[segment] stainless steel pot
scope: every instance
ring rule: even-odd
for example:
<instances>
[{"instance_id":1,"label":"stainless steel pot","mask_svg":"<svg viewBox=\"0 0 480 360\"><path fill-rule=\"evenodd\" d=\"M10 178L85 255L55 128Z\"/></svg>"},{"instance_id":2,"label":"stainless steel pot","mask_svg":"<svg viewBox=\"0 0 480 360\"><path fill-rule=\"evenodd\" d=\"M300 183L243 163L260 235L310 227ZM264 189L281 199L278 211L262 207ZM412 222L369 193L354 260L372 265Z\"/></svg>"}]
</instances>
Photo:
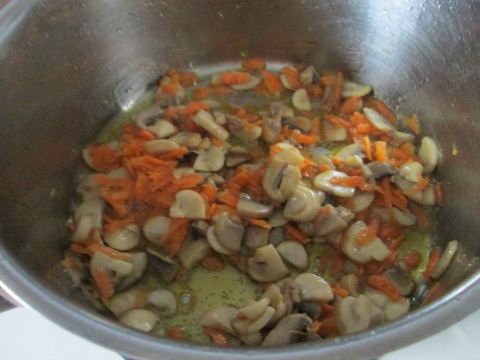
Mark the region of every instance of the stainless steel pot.
<instances>
[{"instance_id":1,"label":"stainless steel pot","mask_svg":"<svg viewBox=\"0 0 480 360\"><path fill-rule=\"evenodd\" d=\"M174 1L144 0L14 0L0 12L0 277L4 285L26 304L71 331L135 359L309 359L367 359L406 345L439 331L467 315L480 305L480 275L475 257L479 249L480 158L478 141L480 135L480 3L476 0L316 0L289 1L217 0ZM463 250L442 282L447 293L435 302L400 319L368 332L336 339L276 349L222 349L158 339L129 330L94 312L70 287L59 264L67 239L64 223L68 215L75 166L79 160L79 149L92 139L113 115L128 108L166 68L199 68L241 59L244 55L264 57L271 60L313 63L320 68L338 69L360 82L372 84L380 98L407 114L418 113L426 133L434 137L443 151L437 177L445 184L445 203L440 212L436 239L439 245L458 238Z\"/></svg>"}]
</instances>

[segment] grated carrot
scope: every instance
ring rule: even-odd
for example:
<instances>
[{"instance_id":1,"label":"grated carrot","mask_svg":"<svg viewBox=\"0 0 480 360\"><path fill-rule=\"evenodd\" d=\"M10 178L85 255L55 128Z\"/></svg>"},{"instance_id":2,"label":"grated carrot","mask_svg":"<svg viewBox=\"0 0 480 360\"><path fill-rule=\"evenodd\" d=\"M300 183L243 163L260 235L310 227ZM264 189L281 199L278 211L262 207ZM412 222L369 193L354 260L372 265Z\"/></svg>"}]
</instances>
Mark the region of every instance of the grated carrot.
<instances>
[{"instance_id":1,"label":"grated carrot","mask_svg":"<svg viewBox=\"0 0 480 360\"><path fill-rule=\"evenodd\" d=\"M390 282L387 278L382 275L372 275L367 278L367 284L373 288L377 290L382 292L389 297L391 301L398 302L401 298L398 289L395 285Z\"/></svg>"},{"instance_id":2,"label":"grated carrot","mask_svg":"<svg viewBox=\"0 0 480 360\"><path fill-rule=\"evenodd\" d=\"M250 78L250 74L247 72L224 72L220 74L224 85L232 85L243 84L248 82Z\"/></svg>"},{"instance_id":3,"label":"grated carrot","mask_svg":"<svg viewBox=\"0 0 480 360\"><path fill-rule=\"evenodd\" d=\"M284 227L289 238L290 238L303 244L305 244L311 241L311 239L307 236L300 230L296 227L289 223L288 223L284 225Z\"/></svg>"},{"instance_id":4,"label":"grated carrot","mask_svg":"<svg viewBox=\"0 0 480 360\"><path fill-rule=\"evenodd\" d=\"M241 218L248 221L252 224L255 225L260 226L267 229L271 229L272 227L267 221L259 219L243 217Z\"/></svg>"},{"instance_id":5,"label":"grated carrot","mask_svg":"<svg viewBox=\"0 0 480 360\"><path fill-rule=\"evenodd\" d=\"M301 82L299 73L295 70L289 67L284 67L281 71L281 72L286 78L290 86L294 91L299 89L303 87Z\"/></svg>"},{"instance_id":6,"label":"grated carrot","mask_svg":"<svg viewBox=\"0 0 480 360\"><path fill-rule=\"evenodd\" d=\"M261 59L249 59L241 62L241 67L247 70L258 72L263 70L266 68L266 64L265 60Z\"/></svg>"},{"instance_id":7,"label":"grated carrot","mask_svg":"<svg viewBox=\"0 0 480 360\"><path fill-rule=\"evenodd\" d=\"M188 104L185 108L178 111L178 114L183 116L194 115L200 111L201 110L205 110L205 111L209 110L209 107L205 102L201 101L193 101L188 103Z\"/></svg>"},{"instance_id":8,"label":"grated carrot","mask_svg":"<svg viewBox=\"0 0 480 360\"><path fill-rule=\"evenodd\" d=\"M121 162L120 158L117 153L117 150L112 149L105 144L98 145L92 145L88 148L88 152L91 158L93 164L96 169L100 172L109 172L113 170L117 169L121 167Z\"/></svg>"},{"instance_id":9,"label":"grated carrot","mask_svg":"<svg viewBox=\"0 0 480 360\"><path fill-rule=\"evenodd\" d=\"M355 242L361 246L365 246L371 243L376 239L378 230L378 223L374 223L372 224L367 226L359 231L355 238Z\"/></svg>"},{"instance_id":10,"label":"grated carrot","mask_svg":"<svg viewBox=\"0 0 480 360\"><path fill-rule=\"evenodd\" d=\"M99 291L102 303L106 305L109 299L113 296L115 292L114 287L110 279L109 274L105 270L97 268L91 269L90 270L93 280Z\"/></svg>"},{"instance_id":11,"label":"grated carrot","mask_svg":"<svg viewBox=\"0 0 480 360\"><path fill-rule=\"evenodd\" d=\"M168 331L168 337L172 339L179 340L185 340L186 338L183 328L181 326L177 325L177 326L170 327Z\"/></svg>"},{"instance_id":12,"label":"grated carrot","mask_svg":"<svg viewBox=\"0 0 480 360\"><path fill-rule=\"evenodd\" d=\"M353 96L348 98L340 104L339 108L338 109L338 113L344 115L349 114L353 114L356 109L357 109L359 105L361 100L357 97Z\"/></svg>"},{"instance_id":13,"label":"grated carrot","mask_svg":"<svg viewBox=\"0 0 480 360\"><path fill-rule=\"evenodd\" d=\"M414 250L410 250L405 259L403 259L403 261L408 268L413 269L417 268L419 265L421 261L421 256L420 252L416 249L412 249Z\"/></svg>"},{"instance_id":14,"label":"grated carrot","mask_svg":"<svg viewBox=\"0 0 480 360\"><path fill-rule=\"evenodd\" d=\"M203 330L211 337L213 342L218 345L223 346L227 346L231 345L231 340L227 337L225 333L212 327L204 326L202 326Z\"/></svg>"},{"instance_id":15,"label":"grated carrot","mask_svg":"<svg viewBox=\"0 0 480 360\"><path fill-rule=\"evenodd\" d=\"M439 247L435 247L431 252L429 257L429 261L424 272L422 274L426 279L430 279L433 271L436 266L440 260L442 253L441 249Z\"/></svg>"},{"instance_id":16,"label":"grated carrot","mask_svg":"<svg viewBox=\"0 0 480 360\"><path fill-rule=\"evenodd\" d=\"M364 136L363 139L367 159L371 161L373 159L372 156L372 148L370 139L368 136Z\"/></svg>"},{"instance_id":17,"label":"grated carrot","mask_svg":"<svg viewBox=\"0 0 480 360\"><path fill-rule=\"evenodd\" d=\"M375 149L376 160L382 162L387 162L388 160L387 150L385 141L377 141L374 143Z\"/></svg>"},{"instance_id":18,"label":"grated carrot","mask_svg":"<svg viewBox=\"0 0 480 360\"><path fill-rule=\"evenodd\" d=\"M190 223L191 219L181 218L171 218L170 227L166 234L162 236L160 240L159 245L167 248L168 253L173 256L173 255L177 255L180 250L182 245L186 238Z\"/></svg>"},{"instance_id":19,"label":"grated carrot","mask_svg":"<svg viewBox=\"0 0 480 360\"><path fill-rule=\"evenodd\" d=\"M280 96L285 90L285 89L281 82L280 78L276 75L270 72L266 71L262 71L261 76L263 79L269 93L274 96Z\"/></svg>"}]
</instances>

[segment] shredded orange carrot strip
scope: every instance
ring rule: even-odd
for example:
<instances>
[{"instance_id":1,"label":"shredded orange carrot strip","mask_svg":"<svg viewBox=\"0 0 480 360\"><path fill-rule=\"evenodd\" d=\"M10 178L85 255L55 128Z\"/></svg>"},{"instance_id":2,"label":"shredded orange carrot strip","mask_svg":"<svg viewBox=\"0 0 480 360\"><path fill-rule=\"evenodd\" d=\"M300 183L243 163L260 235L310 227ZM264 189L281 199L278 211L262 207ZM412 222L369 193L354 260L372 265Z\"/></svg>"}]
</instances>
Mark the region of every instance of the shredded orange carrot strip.
<instances>
[{"instance_id":1,"label":"shredded orange carrot strip","mask_svg":"<svg viewBox=\"0 0 480 360\"><path fill-rule=\"evenodd\" d=\"M296 227L289 223L288 223L283 226L286 230L287 234L291 239L299 242L303 244L305 244L311 241L311 239L307 236L303 234L303 232Z\"/></svg>"},{"instance_id":2,"label":"shredded orange carrot strip","mask_svg":"<svg viewBox=\"0 0 480 360\"><path fill-rule=\"evenodd\" d=\"M373 159L372 156L372 148L370 139L368 136L364 136L363 138L365 149L367 159L371 161Z\"/></svg>"},{"instance_id":3,"label":"shredded orange carrot strip","mask_svg":"<svg viewBox=\"0 0 480 360\"><path fill-rule=\"evenodd\" d=\"M426 189L430 182L429 178L427 176L425 179L419 174L417 174L419 181L414 184L411 188L403 191L404 195L413 195Z\"/></svg>"},{"instance_id":4,"label":"shredded orange carrot strip","mask_svg":"<svg viewBox=\"0 0 480 360\"><path fill-rule=\"evenodd\" d=\"M316 135L308 135L302 134L299 130L295 129L290 136L293 139L299 144L304 145L311 145L315 144L319 141L319 137Z\"/></svg>"},{"instance_id":5,"label":"shredded orange carrot strip","mask_svg":"<svg viewBox=\"0 0 480 360\"><path fill-rule=\"evenodd\" d=\"M341 114L353 114L355 110L357 110L361 100L357 97L354 96L347 99L341 103L338 109L338 113Z\"/></svg>"},{"instance_id":6,"label":"shredded orange carrot strip","mask_svg":"<svg viewBox=\"0 0 480 360\"><path fill-rule=\"evenodd\" d=\"M420 132L420 127L419 127L417 115L414 114L411 118L405 119L404 122L415 134L419 134Z\"/></svg>"},{"instance_id":7,"label":"shredded orange carrot strip","mask_svg":"<svg viewBox=\"0 0 480 360\"><path fill-rule=\"evenodd\" d=\"M377 161L383 162L387 162L388 160L387 150L385 141L376 141L374 145L375 145L375 153Z\"/></svg>"},{"instance_id":8,"label":"shredded orange carrot strip","mask_svg":"<svg viewBox=\"0 0 480 360\"><path fill-rule=\"evenodd\" d=\"M434 269L438 263L442 255L442 251L439 247L435 247L431 252L430 254L429 261L425 270L422 274L426 279L430 279L432 273Z\"/></svg>"},{"instance_id":9,"label":"shredded orange carrot strip","mask_svg":"<svg viewBox=\"0 0 480 360\"><path fill-rule=\"evenodd\" d=\"M199 79L198 75L192 72L179 72L178 75L178 79L179 83L183 86L191 86L195 84Z\"/></svg>"},{"instance_id":10,"label":"shredded orange carrot strip","mask_svg":"<svg viewBox=\"0 0 480 360\"><path fill-rule=\"evenodd\" d=\"M209 106L205 103L202 101L191 101L185 108L178 111L178 114L183 116L190 115L194 115L200 111L201 110L208 110Z\"/></svg>"},{"instance_id":11,"label":"shredded orange carrot strip","mask_svg":"<svg viewBox=\"0 0 480 360\"><path fill-rule=\"evenodd\" d=\"M246 72L224 72L220 74L224 85L230 85L243 84L248 82L250 78L250 74Z\"/></svg>"},{"instance_id":12,"label":"shredded orange carrot strip","mask_svg":"<svg viewBox=\"0 0 480 360\"><path fill-rule=\"evenodd\" d=\"M316 333L320 336L323 337L327 337L335 335L338 331L336 319L334 315L332 315L321 320L319 327Z\"/></svg>"},{"instance_id":13,"label":"shredded orange carrot strip","mask_svg":"<svg viewBox=\"0 0 480 360\"><path fill-rule=\"evenodd\" d=\"M168 331L168 337L172 339L179 340L185 340L186 338L183 328L181 326L177 325L177 326L170 327Z\"/></svg>"},{"instance_id":14,"label":"shredded orange carrot strip","mask_svg":"<svg viewBox=\"0 0 480 360\"><path fill-rule=\"evenodd\" d=\"M433 301L438 298L443 294L444 290L439 282L436 282L427 294L425 298L422 303L422 307L423 306Z\"/></svg>"},{"instance_id":15,"label":"shredded orange carrot strip","mask_svg":"<svg viewBox=\"0 0 480 360\"><path fill-rule=\"evenodd\" d=\"M355 238L355 242L360 245L363 246L367 245L374 241L376 239L378 230L378 224L376 223L371 224L373 225L369 225L363 229L361 229Z\"/></svg>"},{"instance_id":16,"label":"shredded orange carrot strip","mask_svg":"<svg viewBox=\"0 0 480 360\"><path fill-rule=\"evenodd\" d=\"M294 70L289 67L284 67L281 71L283 75L285 75L286 78L292 90L297 90L303 87L301 82L299 73L295 70Z\"/></svg>"},{"instance_id":17,"label":"shredded orange carrot strip","mask_svg":"<svg viewBox=\"0 0 480 360\"><path fill-rule=\"evenodd\" d=\"M419 265L421 261L421 255L419 251L415 249L411 250L410 250L407 256L403 261L408 268L413 269L417 268Z\"/></svg>"},{"instance_id":18,"label":"shredded orange carrot strip","mask_svg":"<svg viewBox=\"0 0 480 360\"><path fill-rule=\"evenodd\" d=\"M332 290L333 294L341 297L344 298L348 297L349 295L348 291L338 286L334 286L336 287L332 287Z\"/></svg>"},{"instance_id":19,"label":"shredded orange carrot strip","mask_svg":"<svg viewBox=\"0 0 480 360\"><path fill-rule=\"evenodd\" d=\"M113 170L117 169L121 167L121 163L120 159L117 155L117 151L108 147L105 143L100 145L93 145L88 147L88 151L91 158L94 166L98 171L103 172L109 172Z\"/></svg>"},{"instance_id":20,"label":"shredded orange carrot strip","mask_svg":"<svg viewBox=\"0 0 480 360\"><path fill-rule=\"evenodd\" d=\"M372 275L367 278L367 284L373 288L382 292L389 297L392 301L397 302L400 300L400 296L398 288L382 275Z\"/></svg>"},{"instance_id":21,"label":"shredded orange carrot strip","mask_svg":"<svg viewBox=\"0 0 480 360\"><path fill-rule=\"evenodd\" d=\"M226 336L226 334L212 327L205 326L201 326L207 334L211 337L213 342L218 345L224 346L228 346L232 344L231 343L230 339Z\"/></svg>"},{"instance_id":22,"label":"shredded orange carrot strip","mask_svg":"<svg viewBox=\"0 0 480 360\"><path fill-rule=\"evenodd\" d=\"M222 270L225 266L224 262L214 255L212 255L205 257L202 261L202 266L207 269L213 271L218 271Z\"/></svg>"},{"instance_id":23,"label":"shredded orange carrot strip","mask_svg":"<svg viewBox=\"0 0 480 360\"><path fill-rule=\"evenodd\" d=\"M166 247L170 255L177 255L180 250L182 245L186 238L189 226L191 220L183 218L171 218L170 226L167 232L160 240L159 245Z\"/></svg>"},{"instance_id":24,"label":"shredded orange carrot strip","mask_svg":"<svg viewBox=\"0 0 480 360\"><path fill-rule=\"evenodd\" d=\"M264 220L259 219L242 217L244 219L250 222L251 224L263 227L267 229L271 229L272 227L269 223Z\"/></svg>"},{"instance_id":25,"label":"shredded orange carrot strip","mask_svg":"<svg viewBox=\"0 0 480 360\"><path fill-rule=\"evenodd\" d=\"M113 285L108 274L105 270L96 268L90 270L93 280L99 291L102 302L106 305L108 301L115 293Z\"/></svg>"},{"instance_id":26,"label":"shredded orange carrot strip","mask_svg":"<svg viewBox=\"0 0 480 360\"><path fill-rule=\"evenodd\" d=\"M337 276L341 274L343 267L345 261L344 260L342 257L337 255L333 259L330 268L330 274L333 276Z\"/></svg>"},{"instance_id":27,"label":"shredded orange carrot strip","mask_svg":"<svg viewBox=\"0 0 480 360\"><path fill-rule=\"evenodd\" d=\"M247 70L258 72L263 70L266 68L266 64L265 60L261 59L249 59L241 62L241 67Z\"/></svg>"},{"instance_id":28,"label":"shredded orange carrot strip","mask_svg":"<svg viewBox=\"0 0 480 360\"><path fill-rule=\"evenodd\" d=\"M264 80L266 86L269 93L274 96L280 96L285 90L285 89L281 82L279 77L276 75L270 72L266 71L262 71L261 75Z\"/></svg>"},{"instance_id":29,"label":"shredded orange carrot strip","mask_svg":"<svg viewBox=\"0 0 480 360\"><path fill-rule=\"evenodd\" d=\"M410 202L409 207L412 212L416 217L417 221L421 228L426 229L430 227L430 220L427 214L422 210L420 206L417 205Z\"/></svg>"}]
</instances>

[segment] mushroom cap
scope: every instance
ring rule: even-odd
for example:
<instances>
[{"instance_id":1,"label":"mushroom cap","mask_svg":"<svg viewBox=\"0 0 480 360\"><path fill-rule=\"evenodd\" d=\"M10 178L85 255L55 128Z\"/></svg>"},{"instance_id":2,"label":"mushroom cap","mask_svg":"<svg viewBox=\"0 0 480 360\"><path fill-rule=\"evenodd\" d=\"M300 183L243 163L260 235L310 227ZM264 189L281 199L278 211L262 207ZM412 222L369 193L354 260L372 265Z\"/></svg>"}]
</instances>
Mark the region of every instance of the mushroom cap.
<instances>
[{"instance_id":1,"label":"mushroom cap","mask_svg":"<svg viewBox=\"0 0 480 360\"><path fill-rule=\"evenodd\" d=\"M256 250L254 256L248 260L248 273L252 279L258 282L272 282L277 281L288 275L289 271L275 248L270 244Z\"/></svg>"},{"instance_id":2,"label":"mushroom cap","mask_svg":"<svg viewBox=\"0 0 480 360\"><path fill-rule=\"evenodd\" d=\"M292 284L296 289L299 293L300 299L303 301L313 301L328 302L333 299L333 293L331 287L325 279L312 273L304 273L297 276L292 282Z\"/></svg>"},{"instance_id":3,"label":"mushroom cap","mask_svg":"<svg viewBox=\"0 0 480 360\"><path fill-rule=\"evenodd\" d=\"M267 346L278 346L296 343L306 339L306 330L308 326L312 324L312 320L305 314L293 314L287 316L279 321L275 327L270 331L263 341L262 345Z\"/></svg>"}]
</instances>

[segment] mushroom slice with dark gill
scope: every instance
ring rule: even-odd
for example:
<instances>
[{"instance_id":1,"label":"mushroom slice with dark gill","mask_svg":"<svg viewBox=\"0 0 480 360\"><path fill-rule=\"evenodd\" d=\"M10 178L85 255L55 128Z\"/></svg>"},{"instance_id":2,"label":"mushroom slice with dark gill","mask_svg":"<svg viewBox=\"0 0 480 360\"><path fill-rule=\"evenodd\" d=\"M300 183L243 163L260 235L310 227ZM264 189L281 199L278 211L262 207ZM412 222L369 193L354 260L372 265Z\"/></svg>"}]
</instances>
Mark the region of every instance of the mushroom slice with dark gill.
<instances>
[{"instance_id":1,"label":"mushroom slice with dark gill","mask_svg":"<svg viewBox=\"0 0 480 360\"><path fill-rule=\"evenodd\" d=\"M305 340L307 335L306 331L308 326L313 322L306 314L292 314L280 320L277 324L268 334L261 345L268 346L278 346L297 343Z\"/></svg>"}]
</instances>

